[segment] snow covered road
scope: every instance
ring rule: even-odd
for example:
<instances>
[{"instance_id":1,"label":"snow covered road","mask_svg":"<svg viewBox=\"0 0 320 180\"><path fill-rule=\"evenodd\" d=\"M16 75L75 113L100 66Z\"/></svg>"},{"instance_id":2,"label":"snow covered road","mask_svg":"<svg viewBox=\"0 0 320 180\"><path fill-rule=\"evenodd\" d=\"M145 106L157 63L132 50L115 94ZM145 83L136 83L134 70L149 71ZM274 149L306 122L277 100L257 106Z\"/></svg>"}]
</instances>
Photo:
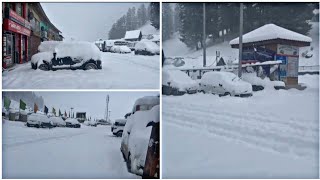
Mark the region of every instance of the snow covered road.
<instances>
[{"instance_id":1,"label":"snow covered road","mask_svg":"<svg viewBox=\"0 0 320 180\"><path fill-rule=\"evenodd\" d=\"M44 72L44 71L31 69L30 63L16 65L13 70L7 71L3 73L3 88L6 89L158 89L160 77L159 71L160 67L160 56L145 56L130 54L102 53L102 70L91 70L87 71L79 70L61 70Z\"/></svg>"},{"instance_id":2,"label":"snow covered road","mask_svg":"<svg viewBox=\"0 0 320 180\"><path fill-rule=\"evenodd\" d=\"M214 95L204 94L186 95L179 97L163 97L163 154L163 178L170 178L317 178L319 168L318 164L319 152L319 124L318 117L319 107L318 103L319 93L318 84L319 76L306 75L298 78L300 82L306 83L308 87L305 91L291 90L268 90L257 92L250 98L224 97L220 98Z\"/></svg>"},{"instance_id":3,"label":"snow covered road","mask_svg":"<svg viewBox=\"0 0 320 180\"><path fill-rule=\"evenodd\" d=\"M3 178L80 178L138 178L135 175L128 173L120 151L120 146L121 138L114 137L110 130L110 126L103 126L93 127L83 126L79 129L67 128L41 129L29 128L25 126L20 122L5 121L3 125Z\"/></svg>"}]
</instances>

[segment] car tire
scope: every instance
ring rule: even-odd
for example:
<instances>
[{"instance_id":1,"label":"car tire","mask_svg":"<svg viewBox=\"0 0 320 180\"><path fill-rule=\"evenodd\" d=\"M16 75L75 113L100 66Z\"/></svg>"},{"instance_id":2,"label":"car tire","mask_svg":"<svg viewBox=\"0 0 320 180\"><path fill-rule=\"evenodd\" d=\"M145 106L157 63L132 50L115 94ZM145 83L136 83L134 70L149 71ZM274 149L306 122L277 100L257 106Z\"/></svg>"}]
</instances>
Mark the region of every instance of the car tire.
<instances>
[{"instance_id":1,"label":"car tire","mask_svg":"<svg viewBox=\"0 0 320 180\"><path fill-rule=\"evenodd\" d=\"M204 90L200 90L201 93L205 94L205 91Z\"/></svg>"},{"instance_id":2,"label":"car tire","mask_svg":"<svg viewBox=\"0 0 320 180\"><path fill-rule=\"evenodd\" d=\"M124 132L120 131L116 133L117 138L118 137L122 137L122 133Z\"/></svg>"},{"instance_id":3,"label":"car tire","mask_svg":"<svg viewBox=\"0 0 320 180\"><path fill-rule=\"evenodd\" d=\"M28 126L26 127L30 127L30 124L29 123L25 124Z\"/></svg>"},{"instance_id":4,"label":"car tire","mask_svg":"<svg viewBox=\"0 0 320 180\"><path fill-rule=\"evenodd\" d=\"M97 69L97 66L96 65L92 63L89 63L85 65L84 70Z\"/></svg>"},{"instance_id":5,"label":"car tire","mask_svg":"<svg viewBox=\"0 0 320 180\"><path fill-rule=\"evenodd\" d=\"M49 71L49 66L46 64L41 64L41 66L40 64L38 68L41 70L45 71Z\"/></svg>"},{"instance_id":6,"label":"car tire","mask_svg":"<svg viewBox=\"0 0 320 180\"><path fill-rule=\"evenodd\" d=\"M40 125L38 124L34 126L37 128L40 128Z\"/></svg>"}]
</instances>

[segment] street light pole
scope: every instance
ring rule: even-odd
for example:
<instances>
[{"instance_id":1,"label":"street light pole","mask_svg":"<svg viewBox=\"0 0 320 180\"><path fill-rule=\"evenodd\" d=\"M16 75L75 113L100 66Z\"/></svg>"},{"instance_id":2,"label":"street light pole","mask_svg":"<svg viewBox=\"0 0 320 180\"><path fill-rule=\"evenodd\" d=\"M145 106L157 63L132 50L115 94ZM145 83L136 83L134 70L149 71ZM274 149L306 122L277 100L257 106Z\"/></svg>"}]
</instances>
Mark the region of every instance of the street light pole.
<instances>
[{"instance_id":1,"label":"street light pole","mask_svg":"<svg viewBox=\"0 0 320 180\"><path fill-rule=\"evenodd\" d=\"M243 32L243 3L240 3L240 24L239 31L240 29L239 42L239 56L238 71L238 77L240 78L242 75L242 56L243 44L242 42L243 38L242 40Z\"/></svg>"},{"instance_id":2,"label":"street light pole","mask_svg":"<svg viewBox=\"0 0 320 180\"><path fill-rule=\"evenodd\" d=\"M206 65L206 16L205 3L203 3L203 44L202 42L203 50L203 67L207 66Z\"/></svg>"}]
</instances>

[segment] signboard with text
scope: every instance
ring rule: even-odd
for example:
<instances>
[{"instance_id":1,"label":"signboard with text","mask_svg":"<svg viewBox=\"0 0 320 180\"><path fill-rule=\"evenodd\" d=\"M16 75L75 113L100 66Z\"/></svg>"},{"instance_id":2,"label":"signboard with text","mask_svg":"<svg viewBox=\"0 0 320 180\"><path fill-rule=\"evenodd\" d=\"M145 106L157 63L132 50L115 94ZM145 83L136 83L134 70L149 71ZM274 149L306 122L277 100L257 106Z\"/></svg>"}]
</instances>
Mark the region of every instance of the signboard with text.
<instances>
[{"instance_id":1,"label":"signboard with text","mask_svg":"<svg viewBox=\"0 0 320 180\"><path fill-rule=\"evenodd\" d=\"M12 21L8 19L4 19L3 26L4 30L7 30L15 32L21 34L28 36L30 36L31 32L30 30Z\"/></svg>"}]
</instances>

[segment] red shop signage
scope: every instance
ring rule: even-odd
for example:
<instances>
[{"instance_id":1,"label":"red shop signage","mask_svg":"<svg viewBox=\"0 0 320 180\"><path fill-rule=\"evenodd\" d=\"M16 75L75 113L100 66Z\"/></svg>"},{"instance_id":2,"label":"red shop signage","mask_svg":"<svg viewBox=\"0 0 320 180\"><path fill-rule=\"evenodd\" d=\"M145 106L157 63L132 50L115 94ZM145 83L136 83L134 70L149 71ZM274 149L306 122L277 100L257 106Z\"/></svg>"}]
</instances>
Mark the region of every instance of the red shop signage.
<instances>
[{"instance_id":1,"label":"red shop signage","mask_svg":"<svg viewBox=\"0 0 320 180\"><path fill-rule=\"evenodd\" d=\"M8 19L4 19L4 23L3 26L4 30L7 30L15 32L21 34L28 36L30 36L31 32L30 30L12 21Z\"/></svg>"},{"instance_id":2,"label":"red shop signage","mask_svg":"<svg viewBox=\"0 0 320 180\"><path fill-rule=\"evenodd\" d=\"M29 29L31 29L31 26L29 22L25 19L19 15L14 11L10 9L9 10L9 19Z\"/></svg>"}]
</instances>

